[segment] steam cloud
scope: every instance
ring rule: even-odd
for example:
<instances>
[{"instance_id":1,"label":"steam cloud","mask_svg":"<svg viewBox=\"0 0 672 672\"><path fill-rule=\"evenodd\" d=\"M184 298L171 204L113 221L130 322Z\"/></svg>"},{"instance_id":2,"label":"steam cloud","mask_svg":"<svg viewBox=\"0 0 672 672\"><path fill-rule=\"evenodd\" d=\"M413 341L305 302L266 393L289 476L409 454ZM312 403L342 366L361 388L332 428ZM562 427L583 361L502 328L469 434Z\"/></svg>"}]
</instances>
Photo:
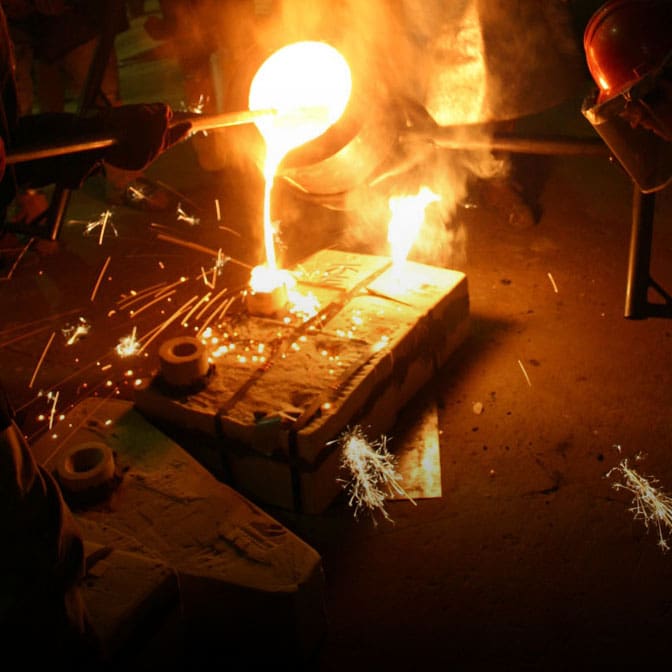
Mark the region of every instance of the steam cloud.
<instances>
[{"instance_id":1,"label":"steam cloud","mask_svg":"<svg viewBox=\"0 0 672 672\"><path fill-rule=\"evenodd\" d=\"M202 3L216 13L203 17L217 37L221 98L219 106L231 110L246 108L249 82L265 57L280 46L299 40L318 39L332 43L345 55L372 111L379 106L394 114L409 101L426 110L428 122L441 126L465 125L464 133L488 135L500 124L553 106L580 90L585 82L582 55L573 35L566 2L529 0L344 0L317 2L310 0L259 0L253 3ZM374 177L376 184L347 195L346 210L351 213L344 244L363 244L375 253L384 253L389 196L415 192L424 183L443 198L428 208L426 226L412 253L418 261L441 264L460 262L466 250L466 231L453 217L473 180L506 176L507 158L497 158L488 150L471 151L439 150L430 143L416 142L403 147L405 172ZM265 148L255 128L249 126L215 140L222 164L256 168ZM385 172L386 148L381 148L381 171Z\"/></svg>"}]
</instances>

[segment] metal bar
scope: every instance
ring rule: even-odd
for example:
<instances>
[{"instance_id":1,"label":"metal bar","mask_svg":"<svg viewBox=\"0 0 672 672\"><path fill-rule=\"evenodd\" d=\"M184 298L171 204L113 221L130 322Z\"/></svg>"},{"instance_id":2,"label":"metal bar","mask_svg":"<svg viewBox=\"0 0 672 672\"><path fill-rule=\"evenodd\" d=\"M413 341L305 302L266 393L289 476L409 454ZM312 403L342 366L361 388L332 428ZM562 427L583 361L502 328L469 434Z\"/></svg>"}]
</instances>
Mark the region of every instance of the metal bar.
<instances>
[{"instance_id":1,"label":"metal bar","mask_svg":"<svg viewBox=\"0 0 672 672\"><path fill-rule=\"evenodd\" d=\"M37 146L24 148L17 151L11 151L7 154L6 159L7 164L16 164L24 162L66 155L86 151L105 148L116 144L116 140L112 138L101 137L99 138L83 139L75 140L71 142L56 143L49 145Z\"/></svg>"},{"instance_id":2,"label":"metal bar","mask_svg":"<svg viewBox=\"0 0 672 672\"><path fill-rule=\"evenodd\" d=\"M633 190L632 223L627 275L625 311L625 317L629 319L641 319L648 316L648 291L651 283L650 270L650 262L653 234L653 227L655 207L655 193L644 193L635 185Z\"/></svg>"},{"instance_id":3,"label":"metal bar","mask_svg":"<svg viewBox=\"0 0 672 672\"><path fill-rule=\"evenodd\" d=\"M439 127L428 130L414 130L404 131L400 136L400 142L430 142L441 148L459 150L491 150L544 155L555 155L608 156L612 153L601 138L586 138L559 136L527 136L503 134L499 133L489 134L487 130L476 127Z\"/></svg>"},{"instance_id":4,"label":"metal bar","mask_svg":"<svg viewBox=\"0 0 672 672\"><path fill-rule=\"evenodd\" d=\"M86 151L106 148L112 146L117 142L115 138L105 135L95 137L75 139L71 141L56 142L52 144L25 148L9 152L6 157L7 164L14 164ZM199 132L243 125L253 123L262 118L267 118L276 114L276 110L265 110L251 111L247 110L208 115L183 115L176 113L171 121L171 126L175 126L181 123L189 122L191 126L189 135Z\"/></svg>"},{"instance_id":5,"label":"metal bar","mask_svg":"<svg viewBox=\"0 0 672 672\"><path fill-rule=\"evenodd\" d=\"M249 110L205 115L193 115L183 118L176 113L171 126L186 120L191 123L191 129L190 134L202 131L207 131L253 123L261 119L269 118L278 114L277 110L271 109L249 111Z\"/></svg>"}]
</instances>

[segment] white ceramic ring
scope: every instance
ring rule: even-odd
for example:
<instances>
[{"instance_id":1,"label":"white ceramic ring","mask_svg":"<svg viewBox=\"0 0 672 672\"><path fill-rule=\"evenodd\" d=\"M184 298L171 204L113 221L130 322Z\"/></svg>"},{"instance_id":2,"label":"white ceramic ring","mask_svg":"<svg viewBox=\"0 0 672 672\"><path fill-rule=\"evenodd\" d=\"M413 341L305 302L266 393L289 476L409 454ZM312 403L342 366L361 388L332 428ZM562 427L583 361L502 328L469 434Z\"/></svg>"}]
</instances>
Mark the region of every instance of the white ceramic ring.
<instances>
[{"instance_id":1,"label":"white ceramic ring","mask_svg":"<svg viewBox=\"0 0 672 672\"><path fill-rule=\"evenodd\" d=\"M92 441L74 445L69 448L63 453L57 468L59 479L63 487L72 492L79 492L100 486L112 479L115 473L115 465L113 453L105 443Z\"/></svg>"},{"instance_id":2,"label":"white ceramic ring","mask_svg":"<svg viewBox=\"0 0 672 672\"><path fill-rule=\"evenodd\" d=\"M192 337L177 337L166 341L159 347L159 354L162 378L170 385L177 387L188 387L200 381L206 376L209 367L207 353L204 345L199 339Z\"/></svg>"}]
</instances>

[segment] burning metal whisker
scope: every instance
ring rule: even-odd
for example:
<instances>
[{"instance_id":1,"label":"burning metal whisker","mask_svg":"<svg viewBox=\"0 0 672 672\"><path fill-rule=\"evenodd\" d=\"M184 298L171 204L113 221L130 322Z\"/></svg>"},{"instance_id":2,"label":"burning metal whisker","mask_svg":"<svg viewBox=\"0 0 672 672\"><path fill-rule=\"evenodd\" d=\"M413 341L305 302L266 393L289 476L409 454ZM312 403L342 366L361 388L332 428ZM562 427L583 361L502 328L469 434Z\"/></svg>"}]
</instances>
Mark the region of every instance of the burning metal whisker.
<instances>
[{"instance_id":1,"label":"burning metal whisker","mask_svg":"<svg viewBox=\"0 0 672 672\"><path fill-rule=\"evenodd\" d=\"M201 265L201 277L205 286L211 289L215 289L216 277L216 272L213 272L213 276L212 281L208 276L204 267ZM212 270L215 271L215 269Z\"/></svg>"},{"instance_id":2,"label":"burning metal whisker","mask_svg":"<svg viewBox=\"0 0 672 672\"><path fill-rule=\"evenodd\" d=\"M214 306L214 310L217 310L218 305L217 303L221 296L227 292L228 292L228 288L223 288L215 297L206 301L204 307L194 316L197 321L202 318L204 314Z\"/></svg>"},{"instance_id":3,"label":"burning metal whisker","mask_svg":"<svg viewBox=\"0 0 672 672\"><path fill-rule=\"evenodd\" d=\"M107 228L108 223L116 238L118 237L118 233L111 219L113 214L110 210L106 210L101 214L97 220L88 221L84 230L84 235L87 236L100 227L100 230L98 240L98 244L101 245Z\"/></svg>"},{"instance_id":4,"label":"burning metal whisker","mask_svg":"<svg viewBox=\"0 0 672 672\"><path fill-rule=\"evenodd\" d=\"M215 290L216 278L222 274L223 269L231 259L231 258L223 254L221 248L217 252L217 257L211 271L206 271L204 267L201 266L201 276L205 285L211 289ZM208 278L207 272L212 272L212 279Z\"/></svg>"},{"instance_id":5,"label":"burning metal whisker","mask_svg":"<svg viewBox=\"0 0 672 672\"><path fill-rule=\"evenodd\" d=\"M555 293L558 293L558 288L556 283L551 273L549 271L547 274Z\"/></svg>"},{"instance_id":6,"label":"burning metal whisker","mask_svg":"<svg viewBox=\"0 0 672 672\"><path fill-rule=\"evenodd\" d=\"M0 331L0 336L15 334L19 331L24 330L21 334L15 335L4 341L0 342L0 349L12 344L32 337L37 334L52 328L52 323L57 320L77 312L81 312L81 308L76 308L59 314L47 316ZM41 326L35 326L45 322L48 323ZM28 331L24 331L30 327L36 327Z\"/></svg>"},{"instance_id":7,"label":"burning metal whisker","mask_svg":"<svg viewBox=\"0 0 672 672\"><path fill-rule=\"evenodd\" d=\"M225 300L220 309L219 305L214 311L204 322L200 327L196 337L202 337L204 333L214 319L221 319L226 313L234 302L238 297L234 295ZM214 304L221 294L221 293L211 302ZM223 294L226 290L222 290Z\"/></svg>"},{"instance_id":8,"label":"burning metal whisker","mask_svg":"<svg viewBox=\"0 0 672 672\"><path fill-rule=\"evenodd\" d=\"M131 305L144 299L147 295L151 294L160 287L165 287L166 283L165 281L149 286L139 291L131 290L130 295L122 295L122 298L116 303L120 310L123 310Z\"/></svg>"},{"instance_id":9,"label":"burning metal whisker","mask_svg":"<svg viewBox=\"0 0 672 672\"><path fill-rule=\"evenodd\" d=\"M185 211L183 210L182 206L178 202L177 211L177 221L183 221L192 226L200 224L200 220L198 217L190 215Z\"/></svg>"},{"instance_id":10,"label":"burning metal whisker","mask_svg":"<svg viewBox=\"0 0 672 672\"><path fill-rule=\"evenodd\" d=\"M396 470L396 458L387 449L387 437L383 436L375 442L369 442L360 426L356 426L352 429L347 429L336 441L342 447L341 467L348 475L348 479L339 479L348 494L348 502L354 509L356 519L362 510L368 510L372 515L374 523L377 523L373 514L377 509L388 521L393 522L385 508L385 498L394 492L407 498L415 504L399 483L402 477Z\"/></svg>"},{"instance_id":11,"label":"burning metal whisker","mask_svg":"<svg viewBox=\"0 0 672 672\"><path fill-rule=\"evenodd\" d=\"M173 289L172 290L162 293L151 300L136 310L131 310L130 313L132 317L136 317L143 312L152 306L171 296L176 293L177 290Z\"/></svg>"},{"instance_id":12,"label":"burning metal whisker","mask_svg":"<svg viewBox=\"0 0 672 672\"><path fill-rule=\"evenodd\" d=\"M208 292L199 299L195 304L187 313L181 321L181 326L188 326L188 322L191 317L204 303L207 304L210 299L212 293Z\"/></svg>"},{"instance_id":13,"label":"burning metal whisker","mask_svg":"<svg viewBox=\"0 0 672 672\"><path fill-rule=\"evenodd\" d=\"M121 357L128 357L138 353L140 345L136 337L137 327L134 326L131 334L120 339L115 349L116 353Z\"/></svg>"},{"instance_id":14,"label":"burning metal whisker","mask_svg":"<svg viewBox=\"0 0 672 672\"><path fill-rule=\"evenodd\" d=\"M643 476L630 466L627 458L623 458L618 465L607 472L606 476L610 477L614 474L619 475L622 480L611 485L616 490L625 490L633 495L631 511L636 519L643 519L647 531L651 526L655 526L658 537L658 545L664 553L670 549L667 537L672 531L672 498L658 487L658 480L651 476ZM643 459L642 454L638 454L634 457L636 461ZM620 451L620 446L616 446L616 448Z\"/></svg>"},{"instance_id":15,"label":"burning metal whisker","mask_svg":"<svg viewBox=\"0 0 672 672\"><path fill-rule=\"evenodd\" d=\"M192 303L198 299L198 295L194 295L188 300L169 317L163 322L143 336L140 340L141 342L145 339L137 353L141 353L146 350L153 340L171 324L180 317L188 310Z\"/></svg>"},{"instance_id":16,"label":"burning metal whisker","mask_svg":"<svg viewBox=\"0 0 672 672\"><path fill-rule=\"evenodd\" d=\"M217 257L215 262L214 269L212 269L216 271L217 275L221 275L222 271L225 266L232 258L228 256L225 256L220 247L217 252Z\"/></svg>"},{"instance_id":17,"label":"burning metal whisker","mask_svg":"<svg viewBox=\"0 0 672 672\"><path fill-rule=\"evenodd\" d=\"M109 265L112 257L108 256L105 261L98 276L97 280L95 284L90 297L90 301L92 302L94 301L100 285Z\"/></svg>"},{"instance_id":18,"label":"burning metal whisker","mask_svg":"<svg viewBox=\"0 0 672 672\"><path fill-rule=\"evenodd\" d=\"M47 397L52 403L49 416L49 429L51 430L53 427L56 411L57 404L60 392L56 391L54 394L50 391L47 396Z\"/></svg>"},{"instance_id":19,"label":"burning metal whisker","mask_svg":"<svg viewBox=\"0 0 672 672\"><path fill-rule=\"evenodd\" d=\"M30 388L32 388L40 368L53 341L57 332L52 332L48 341L44 348L38 361L35 367L28 386Z\"/></svg>"},{"instance_id":20,"label":"burning metal whisker","mask_svg":"<svg viewBox=\"0 0 672 672\"><path fill-rule=\"evenodd\" d=\"M157 239L169 242L186 248L191 249L205 253L215 257L217 257L218 251L201 245L170 236L166 234L158 234ZM227 261L238 265L249 270L253 268L252 266L243 262L228 256Z\"/></svg>"},{"instance_id":21,"label":"burning metal whisker","mask_svg":"<svg viewBox=\"0 0 672 672\"><path fill-rule=\"evenodd\" d=\"M199 94L198 101L187 106L183 104L183 108L187 111L194 114L203 114L207 100L206 96L203 94Z\"/></svg>"},{"instance_id":22,"label":"burning metal whisker","mask_svg":"<svg viewBox=\"0 0 672 672\"><path fill-rule=\"evenodd\" d=\"M531 380L521 360L519 358L518 363L520 368L524 376L529 387L533 386L532 385Z\"/></svg>"},{"instance_id":23,"label":"burning metal whisker","mask_svg":"<svg viewBox=\"0 0 672 672\"><path fill-rule=\"evenodd\" d=\"M21 250L8 272L6 276L0 278L0 280L10 280L15 270L33 242L34 242L35 238L31 237Z\"/></svg>"},{"instance_id":24,"label":"burning metal whisker","mask_svg":"<svg viewBox=\"0 0 672 672\"><path fill-rule=\"evenodd\" d=\"M80 317L75 325L66 327L61 330L63 335L66 339L66 345L73 345L79 338L88 334L91 328L90 324L84 317Z\"/></svg>"},{"instance_id":25,"label":"burning metal whisker","mask_svg":"<svg viewBox=\"0 0 672 672\"><path fill-rule=\"evenodd\" d=\"M127 188L127 193L131 201L137 202L147 200L148 196L142 188L135 187L130 184Z\"/></svg>"}]
</instances>

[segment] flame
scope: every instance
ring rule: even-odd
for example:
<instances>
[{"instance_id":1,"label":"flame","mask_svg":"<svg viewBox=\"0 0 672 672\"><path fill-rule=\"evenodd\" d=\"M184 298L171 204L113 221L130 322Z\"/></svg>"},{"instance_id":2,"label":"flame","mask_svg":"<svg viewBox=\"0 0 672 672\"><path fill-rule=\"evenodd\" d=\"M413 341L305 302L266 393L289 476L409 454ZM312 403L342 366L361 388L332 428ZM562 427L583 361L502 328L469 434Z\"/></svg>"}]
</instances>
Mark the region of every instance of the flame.
<instances>
[{"instance_id":1,"label":"flame","mask_svg":"<svg viewBox=\"0 0 672 672\"><path fill-rule=\"evenodd\" d=\"M426 208L430 203L440 201L441 197L424 185L417 194L413 195L392 197L389 201L389 207L392 215L388 225L388 242L390 247L393 264L397 266L405 261L412 246L424 221Z\"/></svg>"},{"instance_id":2,"label":"flame","mask_svg":"<svg viewBox=\"0 0 672 672\"><path fill-rule=\"evenodd\" d=\"M334 47L322 42L306 41L289 44L273 53L261 66L255 75L250 88L249 99L249 110L264 109L274 109L276 114L257 121L256 125L265 141L266 151L264 166L265 189L264 196L264 238L267 266L271 269L277 268L273 230L270 212L272 183L279 165L288 152L321 135L341 117L349 101L352 85L350 69L346 60Z\"/></svg>"}]
</instances>

